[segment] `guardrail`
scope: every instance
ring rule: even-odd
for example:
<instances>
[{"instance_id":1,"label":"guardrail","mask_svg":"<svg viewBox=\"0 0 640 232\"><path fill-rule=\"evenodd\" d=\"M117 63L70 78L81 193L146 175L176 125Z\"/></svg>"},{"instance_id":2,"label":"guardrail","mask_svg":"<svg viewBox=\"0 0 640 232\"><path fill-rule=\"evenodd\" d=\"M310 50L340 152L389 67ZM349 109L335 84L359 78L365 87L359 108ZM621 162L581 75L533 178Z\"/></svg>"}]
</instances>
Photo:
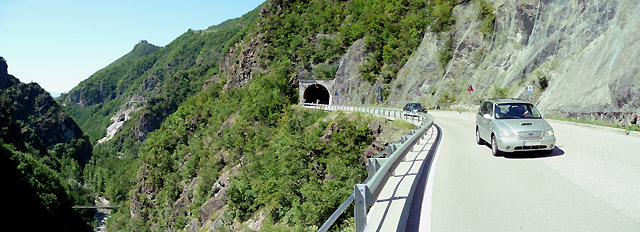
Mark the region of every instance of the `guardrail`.
<instances>
[{"instance_id":1,"label":"guardrail","mask_svg":"<svg viewBox=\"0 0 640 232\"><path fill-rule=\"evenodd\" d=\"M408 112L392 109L386 109L366 107L345 106L316 104L303 103L304 106L316 109L327 110L336 110L362 112L392 118L397 118L414 121L421 122L421 124L400 139L400 144L391 144L373 158L368 159L367 165L368 169L368 176L363 183L354 185L354 193L350 195L322 226L318 231L323 232L327 231L330 227L351 203L354 203L356 232L364 231L366 227L367 207L372 206L376 199L382 188L380 184L388 178L392 167L405 156L409 149L416 143L419 138L423 137L425 133L433 124L433 117L424 113L418 113ZM387 158L379 158L384 154L388 154Z\"/></svg>"}]
</instances>

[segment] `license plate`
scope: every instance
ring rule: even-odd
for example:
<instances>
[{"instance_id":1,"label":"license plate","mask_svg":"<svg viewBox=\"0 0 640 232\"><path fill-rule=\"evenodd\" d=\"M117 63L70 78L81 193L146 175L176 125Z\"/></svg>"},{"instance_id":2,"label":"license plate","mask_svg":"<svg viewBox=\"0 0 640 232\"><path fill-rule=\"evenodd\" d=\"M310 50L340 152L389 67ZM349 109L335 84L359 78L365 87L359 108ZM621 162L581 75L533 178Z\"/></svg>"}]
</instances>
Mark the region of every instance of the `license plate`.
<instances>
[{"instance_id":1,"label":"license plate","mask_svg":"<svg viewBox=\"0 0 640 232\"><path fill-rule=\"evenodd\" d=\"M524 146L537 146L541 145L541 142L537 141L525 141L524 144Z\"/></svg>"}]
</instances>

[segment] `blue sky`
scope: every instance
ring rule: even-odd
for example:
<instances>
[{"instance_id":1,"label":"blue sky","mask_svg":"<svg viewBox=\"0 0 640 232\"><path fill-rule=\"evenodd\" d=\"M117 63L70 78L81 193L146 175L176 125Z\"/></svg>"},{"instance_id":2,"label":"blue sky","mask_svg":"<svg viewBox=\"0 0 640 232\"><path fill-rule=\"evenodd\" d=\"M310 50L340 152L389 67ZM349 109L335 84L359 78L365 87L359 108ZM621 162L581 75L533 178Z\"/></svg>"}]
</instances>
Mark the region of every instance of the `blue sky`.
<instances>
[{"instance_id":1,"label":"blue sky","mask_svg":"<svg viewBox=\"0 0 640 232\"><path fill-rule=\"evenodd\" d=\"M81 81L87 79L90 75L131 51L137 42L144 39L157 46L164 46L189 29L200 30L232 18L237 18L259 6L265 0L238 0L234 1L222 0L173 1L121 0L96 1L66 0L58 1L38 0L0 0L0 55L6 59L9 66L9 73L15 76L25 83L36 82L49 92L67 92Z\"/></svg>"}]
</instances>

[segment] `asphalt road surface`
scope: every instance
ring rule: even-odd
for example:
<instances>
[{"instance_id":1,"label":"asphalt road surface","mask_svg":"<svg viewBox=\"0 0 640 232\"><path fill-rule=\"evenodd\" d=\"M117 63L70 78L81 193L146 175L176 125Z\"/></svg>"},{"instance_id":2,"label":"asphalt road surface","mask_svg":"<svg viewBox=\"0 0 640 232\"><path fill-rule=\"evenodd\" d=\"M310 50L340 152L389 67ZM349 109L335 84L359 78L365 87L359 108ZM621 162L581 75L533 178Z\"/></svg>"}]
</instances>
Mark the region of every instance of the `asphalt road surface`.
<instances>
[{"instance_id":1,"label":"asphalt road surface","mask_svg":"<svg viewBox=\"0 0 640 232\"><path fill-rule=\"evenodd\" d=\"M475 114L451 112L430 112L435 118L435 123L441 127L443 137L429 178L433 185L428 188L423 202L419 230L424 231L640 231L640 138L621 135L599 130L549 121L555 131L558 147L550 154L532 153L508 154L504 157L492 157L489 145L475 145Z\"/></svg>"}]
</instances>

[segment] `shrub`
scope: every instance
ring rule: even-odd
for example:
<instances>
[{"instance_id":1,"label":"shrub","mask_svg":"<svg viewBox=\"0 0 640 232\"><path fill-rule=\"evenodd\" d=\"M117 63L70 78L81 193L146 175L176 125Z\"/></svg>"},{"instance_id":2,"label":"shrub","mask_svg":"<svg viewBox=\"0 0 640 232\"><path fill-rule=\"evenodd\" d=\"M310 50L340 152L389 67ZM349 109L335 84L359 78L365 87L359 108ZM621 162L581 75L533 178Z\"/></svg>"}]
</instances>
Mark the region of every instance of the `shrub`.
<instances>
[{"instance_id":1,"label":"shrub","mask_svg":"<svg viewBox=\"0 0 640 232\"><path fill-rule=\"evenodd\" d=\"M449 35L445 40L442 48L439 53L438 57L438 61L440 66L444 71L448 63L453 57L454 53L454 49L453 38Z\"/></svg>"},{"instance_id":2,"label":"shrub","mask_svg":"<svg viewBox=\"0 0 640 232\"><path fill-rule=\"evenodd\" d=\"M508 96L508 89L506 87L500 88L502 87L495 87L493 93L492 97L495 98L504 98Z\"/></svg>"},{"instance_id":3,"label":"shrub","mask_svg":"<svg viewBox=\"0 0 640 232\"><path fill-rule=\"evenodd\" d=\"M478 18L481 22L480 30L485 38L490 37L492 36L494 28L495 22L495 15L493 12L496 10L485 0L478 0L479 4L481 8Z\"/></svg>"}]
</instances>

